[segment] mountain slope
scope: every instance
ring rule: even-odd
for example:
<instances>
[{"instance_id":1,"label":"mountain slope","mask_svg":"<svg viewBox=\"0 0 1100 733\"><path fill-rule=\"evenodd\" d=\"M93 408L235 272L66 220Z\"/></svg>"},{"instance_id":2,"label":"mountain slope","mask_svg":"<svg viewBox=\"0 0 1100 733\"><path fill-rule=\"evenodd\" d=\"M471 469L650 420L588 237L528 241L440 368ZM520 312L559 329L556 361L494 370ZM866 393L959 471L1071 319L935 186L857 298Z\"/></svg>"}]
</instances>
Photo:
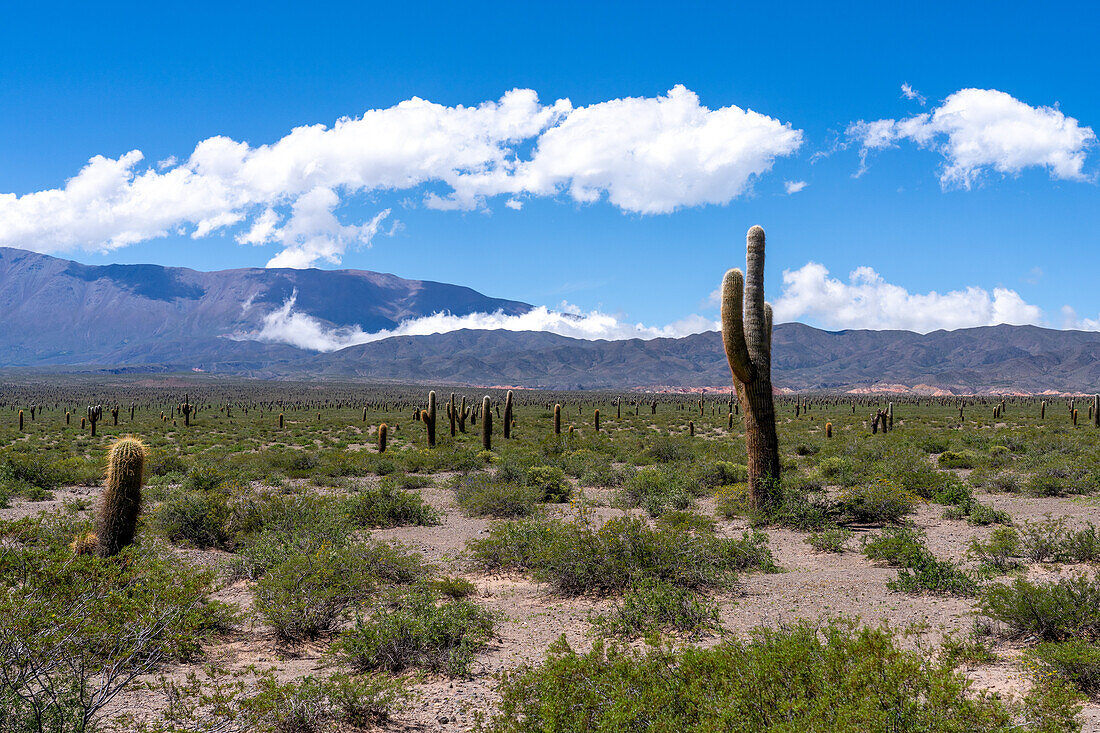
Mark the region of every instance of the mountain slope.
<instances>
[{"instance_id":1,"label":"mountain slope","mask_svg":"<svg viewBox=\"0 0 1100 733\"><path fill-rule=\"evenodd\" d=\"M334 271L255 268L208 272L148 265L91 266L16 249L0 248L0 366L14 366L99 363L106 364L245 361L251 363L302 357L303 351L283 345L230 340L234 335L258 333L264 326L263 318L294 298L294 312L312 316L323 328L356 327L368 332L391 328L404 320L447 310L456 315L500 310L509 315L526 313L532 307L520 302L489 298L469 288L435 282L407 280L388 274L349 270Z\"/></svg>"}]
</instances>

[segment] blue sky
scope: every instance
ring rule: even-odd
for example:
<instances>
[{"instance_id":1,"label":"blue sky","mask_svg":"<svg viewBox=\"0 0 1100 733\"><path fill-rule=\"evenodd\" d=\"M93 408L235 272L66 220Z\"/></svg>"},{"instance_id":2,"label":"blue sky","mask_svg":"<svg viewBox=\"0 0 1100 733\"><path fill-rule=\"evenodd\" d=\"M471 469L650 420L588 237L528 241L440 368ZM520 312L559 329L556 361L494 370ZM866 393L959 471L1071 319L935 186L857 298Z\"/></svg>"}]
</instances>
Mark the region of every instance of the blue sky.
<instances>
[{"instance_id":1,"label":"blue sky","mask_svg":"<svg viewBox=\"0 0 1100 733\"><path fill-rule=\"evenodd\" d=\"M290 246L281 263L368 269L468 285L491 295L611 314L624 323L662 327L694 314L713 320L712 293L726 268L743 265L745 229L761 223L769 233L767 293L796 319L828 327L906 327L920 330L1005 320L1100 329L1100 291L1091 282L1100 267L1100 158L1092 131L1100 125L1094 34L1100 15L1093 4L976 3L903 7L880 3L797 6L620 3L616 4L267 4L242 10L211 4L19 7L5 13L0 40L0 242L90 262L152 262L206 269L265 265ZM31 195L63 187L96 155L112 161L139 150L122 175L164 176L184 166L199 143L219 135L254 148L275 143L303 124L327 126L418 97L449 110L497 102L512 89L532 89L547 120L507 148L508 155L527 161L539 144L545 154L529 182L473 183L459 210L438 210L426 197L451 195L453 187L428 174L426 184L356 186L337 176L319 193L289 184L223 207L226 220L202 223L188 213L164 224L90 223L99 208ZM693 153L686 164L616 166L630 155L584 158L585 129L552 142L541 136L575 111L630 97L649 101L602 117L594 155L630 136L661 160L669 133ZM722 115L700 153L696 128L636 129L645 112L679 85L697 97L696 115L748 109L769 121L763 128ZM270 208L267 244L237 242L253 228ZM430 164L413 155L381 179L401 178ZM596 166L595 191L573 195L578 176ZM687 179L684 190L661 195L670 170ZM288 163L288 170L265 169L265 180L306 174ZM132 216L133 202L113 201L111 217ZM369 159L351 177L377 175ZM853 123L896 120L872 130ZM758 135L746 151L736 152L746 135ZM234 156L219 148L215 168Z\"/></svg>"}]
</instances>

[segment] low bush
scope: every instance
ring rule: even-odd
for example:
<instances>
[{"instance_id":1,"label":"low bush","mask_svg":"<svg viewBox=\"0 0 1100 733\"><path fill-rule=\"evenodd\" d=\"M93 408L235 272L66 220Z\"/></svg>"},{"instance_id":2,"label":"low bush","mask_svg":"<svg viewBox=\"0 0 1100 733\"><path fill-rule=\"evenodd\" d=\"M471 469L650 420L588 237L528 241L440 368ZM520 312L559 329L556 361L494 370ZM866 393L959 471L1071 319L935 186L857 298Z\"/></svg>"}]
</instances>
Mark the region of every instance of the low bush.
<instances>
[{"instance_id":1,"label":"low bush","mask_svg":"<svg viewBox=\"0 0 1100 733\"><path fill-rule=\"evenodd\" d=\"M869 559L883 561L899 569L897 578L887 584L890 589L911 593L928 593L968 596L976 594L979 586L976 578L953 562L939 559L924 545L923 534L907 527L886 529L864 541L863 552Z\"/></svg>"},{"instance_id":2,"label":"low bush","mask_svg":"<svg viewBox=\"0 0 1100 733\"><path fill-rule=\"evenodd\" d=\"M251 733L312 733L330 730L355 730L370 729L385 724L396 710L401 709L409 695L403 680L380 674L354 676L336 673L324 678L307 677L280 683L273 670L260 671L253 667L230 673L208 666L202 675L192 672L181 682L162 677L146 687L160 694L169 701L158 720L150 721L118 720L134 733L178 733L247 731ZM254 684L245 679L250 675L256 677Z\"/></svg>"},{"instance_id":3,"label":"low bush","mask_svg":"<svg viewBox=\"0 0 1100 733\"><path fill-rule=\"evenodd\" d=\"M463 474L455 477L452 483L457 502L470 516L489 516L499 518L512 518L530 515L535 511L541 498L541 492L524 484L505 481L486 473L479 472Z\"/></svg>"},{"instance_id":4,"label":"low bush","mask_svg":"<svg viewBox=\"0 0 1100 733\"><path fill-rule=\"evenodd\" d=\"M1018 532L1012 527L999 527L995 528L986 542L976 538L971 540L969 544L969 554L977 560L999 572L1006 572L1019 566L1018 556L1020 551L1020 540Z\"/></svg>"},{"instance_id":5,"label":"low bush","mask_svg":"<svg viewBox=\"0 0 1100 733\"><path fill-rule=\"evenodd\" d=\"M215 491L207 492L184 489L179 489L169 493L153 512L151 518L151 526L158 534L175 543L181 543L197 548L210 548L231 549L235 539L230 525L231 511L228 497L223 493Z\"/></svg>"},{"instance_id":6,"label":"low bush","mask_svg":"<svg viewBox=\"0 0 1100 733\"><path fill-rule=\"evenodd\" d=\"M541 518L505 523L491 528L487 538L470 542L469 547L476 562L485 569L511 569L531 572L538 580L551 583L559 592L566 594L621 592L641 578L654 578L681 588L697 589L727 586L734 580L737 571L751 569L776 570L764 534L745 532L741 539L721 538L710 532L690 531L678 526L659 526L653 529L644 521L631 517L618 517L596 527L586 519L566 521Z\"/></svg>"},{"instance_id":7,"label":"low bush","mask_svg":"<svg viewBox=\"0 0 1100 733\"><path fill-rule=\"evenodd\" d=\"M620 502L627 508L643 507L651 517L658 517L667 509L683 510L693 505L694 501L691 478L684 471L668 466L641 467L627 478L619 491Z\"/></svg>"},{"instance_id":8,"label":"low bush","mask_svg":"<svg viewBox=\"0 0 1100 733\"><path fill-rule=\"evenodd\" d=\"M856 522L879 523L898 523L914 510L917 499L909 492L903 489L891 480L881 478L872 482L851 487L842 494L839 508Z\"/></svg>"},{"instance_id":9,"label":"low bush","mask_svg":"<svg viewBox=\"0 0 1100 733\"><path fill-rule=\"evenodd\" d=\"M401 483L410 483L407 479L403 482L389 480L388 475L379 485L365 487L354 493L343 502L343 507L353 523L360 527L383 528L408 525L426 526L439 524L439 513L424 502L418 493L398 488Z\"/></svg>"},{"instance_id":10,"label":"low bush","mask_svg":"<svg viewBox=\"0 0 1100 733\"><path fill-rule=\"evenodd\" d=\"M981 611L991 619L1004 623L1011 634L1031 634L1045 641L1062 641L1077 638L1094 640L1100 638L1100 579L1090 578L1083 573L1051 583L1035 583L1023 578L1016 578L1009 584L993 584L986 588L980 600Z\"/></svg>"},{"instance_id":11,"label":"low bush","mask_svg":"<svg viewBox=\"0 0 1100 733\"><path fill-rule=\"evenodd\" d=\"M493 636L495 625L495 616L469 600L461 599L441 600L439 594L428 588L416 588L392 597L369 618L357 617L353 627L343 632L333 645L333 651L339 659L359 671L381 670L396 673L412 668L441 671L453 676L467 675L475 654L486 646Z\"/></svg>"},{"instance_id":12,"label":"low bush","mask_svg":"<svg viewBox=\"0 0 1100 733\"><path fill-rule=\"evenodd\" d=\"M810 534L806 541L809 545L818 551L836 553L841 553L847 550L847 546L853 535L850 530L840 527L834 527Z\"/></svg>"},{"instance_id":13,"label":"low bush","mask_svg":"<svg viewBox=\"0 0 1100 733\"><path fill-rule=\"evenodd\" d=\"M1100 647L1086 641L1078 640L1069 640L1061 642L1042 642L1029 651L1028 655L1042 670L1054 672L1065 678L1083 693L1093 699L1100 698Z\"/></svg>"},{"instance_id":14,"label":"low bush","mask_svg":"<svg viewBox=\"0 0 1100 733\"><path fill-rule=\"evenodd\" d=\"M970 469L975 467L979 461L979 457L971 451L967 450L958 451L948 450L941 453L936 460L940 468L949 469Z\"/></svg>"},{"instance_id":15,"label":"low bush","mask_svg":"<svg viewBox=\"0 0 1100 733\"><path fill-rule=\"evenodd\" d=\"M707 631L720 629L717 604L688 590L651 578L642 578L629 587L624 593L622 599L609 614L597 616L592 621L598 632L629 638L652 635L661 632L672 632L683 635L698 635Z\"/></svg>"},{"instance_id":16,"label":"low bush","mask_svg":"<svg viewBox=\"0 0 1100 733\"><path fill-rule=\"evenodd\" d=\"M886 629L856 629L836 623L820 628L803 625L775 630L757 630L751 637L706 649L689 647L679 651L657 648L643 651L597 643L588 654L576 654L562 638L551 647L542 666L521 668L502 677L500 711L481 726L484 733L531 733L549 731L725 731L729 733L757 733L761 731L829 731L833 733L872 731L1079 731L1076 699L1057 686L1038 685L1029 699L1011 706L992 693L977 691L950 661L903 648Z\"/></svg>"}]
</instances>

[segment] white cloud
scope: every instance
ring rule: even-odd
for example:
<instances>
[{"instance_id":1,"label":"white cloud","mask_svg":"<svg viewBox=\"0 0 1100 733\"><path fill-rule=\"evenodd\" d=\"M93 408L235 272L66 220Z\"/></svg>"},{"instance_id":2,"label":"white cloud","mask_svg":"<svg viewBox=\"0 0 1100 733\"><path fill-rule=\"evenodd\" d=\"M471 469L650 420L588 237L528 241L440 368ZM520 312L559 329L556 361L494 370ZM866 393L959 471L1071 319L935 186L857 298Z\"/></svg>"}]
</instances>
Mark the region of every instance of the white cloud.
<instances>
[{"instance_id":1,"label":"white cloud","mask_svg":"<svg viewBox=\"0 0 1100 733\"><path fill-rule=\"evenodd\" d=\"M848 283L832 277L823 265L811 261L799 269L783 271L783 291L773 305L776 322L808 320L828 329L901 329L925 333L939 329L951 329L1000 324L1038 324L1043 321L1040 307L1026 303L1016 291L997 287L991 292L977 286L941 294L934 291L925 294L911 293L900 286L888 283L873 269L861 266L849 274Z\"/></svg>"},{"instance_id":2,"label":"white cloud","mask_svg":"<svg viewBox=\"0 0 1100 733\"><path fill-rule=\"evenodd\" d=\"M901 88L902 96L907 99L916 101L923 107L926 103L926 97L916 90L908 83L902 83Z\"/></svg>"},{"instance_id":3,"label":"white cloud","mask_svg":"<svg viewBox=\"0 0 1100 733\"><path fill-rule=\"evenodd\" d=\"M625 212L647 214L666 213L685 206L726 203L745 192L754 177L769 171L776 158L793 154L802 144L802 132L779 120L734 106L710 110L682 85L659 97L618 99L575 108L567 98L543 106L532 89L516 89L480 106L443 106L418 98L325 125L302 126L272 144L255 146L219 135L199 142L187 160L164 159L159 166L142 166L143 155L137 149L115 159L97 156L62 187L23 194L0 194L0 244L46 252L105 251L180 232L199 238L243 223L235 238L242 243L278 242L284 247L272 263L338 262L346 247L372 236L371 222L356 226L337 223L334 207L356 195L433 186L422 200L429 207L467 210L485 206L489 198L507 194L506 206L517 208L525 196L555 196L565 192L577 202L588 203L604 198ZM277 222L289 215L289 222L280 230Z\"/></svg>"},{"instance_id":4,"label":"white cloud","mask_svg":"<svg viewBox=\"0 0 1100 733\"><path fill-rule=\"evenodd\" d=\"M900 120L888 119L866 122L861 120L848 126L847 136L861 145L861 158L865 164L868 152L895 146L902 140L910 140L923 147L935 150L945 157L940 179L942 188L969 188L990 170L1006 175L1016 174L1029 167L1046 168L1053 179L1088 180L1083 168L1087 152L1097 142L1093 128L1080 125L1076 119L1065 115L1056 107L1033 107L998 90L964 89L951 94L937 109Z\"/></svg>"},{"instance_id":5,"label":"white cloud","mask_svg":"<svg viewBox=\"0 0 1100 733\"><path fill-rule=\"evenodd\" d=\"M1089 318L1079 318L1074 308L1068 305L1064 305L1061 310L1063 318L1063 328L1067 329L1091 331L1100 331L1100 314L1095 319Z\"/></svg>"},{"instance_id":6,"label":"white cloud","mask_svg":"<svg viewBox=\"0 0 1100 733\"><path fill-rule=\"evenodd\" d=\"M785 190L788 195L797 193L805 189L808 185L808 183L800 180L801 181L785 181Z\"/></svg>"},{"instance_id":7,"label":"white cloud","mask_svg":"<svg viewBox=\"0 0 1100 733\"><path fill-rule=\"evenodd\" d=\"M615 316L595 311L585 313L575 307L563 302L555 312L541 305L522 315L507 315L501 312L471 314L462 316L440 313L405 321L393 329L368 333L357 327L330 327L314 317L294 310L297 294L296 290L281 307L264 316L260 328L252 333L237 334L234 338L286 344L308 350L328 352L396 336L429 335L463 329L553 332L560 335L583 339L651 339L663 337L674 338L717 329L719 325L715 321L694 314L662 328L628 323Z\"/></svg>"}]
</instances>

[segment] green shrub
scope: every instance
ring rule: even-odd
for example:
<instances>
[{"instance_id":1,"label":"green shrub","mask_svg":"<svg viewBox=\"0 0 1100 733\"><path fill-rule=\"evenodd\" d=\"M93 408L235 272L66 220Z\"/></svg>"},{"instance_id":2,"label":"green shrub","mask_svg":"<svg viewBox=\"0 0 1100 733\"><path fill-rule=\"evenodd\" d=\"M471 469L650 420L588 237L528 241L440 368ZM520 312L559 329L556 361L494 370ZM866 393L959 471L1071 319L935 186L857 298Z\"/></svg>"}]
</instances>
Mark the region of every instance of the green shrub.
<instances>
[{"instance_id":1,"label":"green shrub","mask_svg":"<svg viewBox=\"0 0 1100 733\"><path fill-rule=\"evenodd\" d=\"M931 555L926 555L907 568L899 569L897 579L888 583L888 587L895 590L911 593L920 593L924 592L947 595L971 596L977 593L979 586L977 580L969 573L951 561L938 559Z\"/></svg>"},{"instance_id":2,"label":"green shrub","mask_svg":"<svg viewBox=\"0 0 1100 733\"><path fill-rule=\"evenodd\" d=\"M948 450L941 453L938 457L937 462L940 468L949 469L969 469L974 468L978 461L978 456L971 451L967 450L958 451Z\"/></svg>"},{"instance_id":3,"label":"green shrub","mask_svg":"<svg viewBox=\"0 0 1100 733\"><path fill-rule=\"evenodd\" d=\"M801 531L811 531L824 529L834 525L839 517L838 507L830 498L822 486L805 477L787 473L779 490L780 502L765 513L755 512L750 519L757 525L778 525ZM742 502L747 502L747 486L740 496Z\"/></svg>"},{"instance_id":4,"label":"green shrub","mask_svg":"<svg viewBox=\"0 0 1100 733\"><path fill-rule=\"evenodd\" d=\"M997 527L991 534L989 540L985 541L975 538L969 542L969 554L976 559L1000 572L1005 572L1020 566L1016 558L1020 551L1020 540L1018 532L1012 527Z\"/></svg>"},{"instance_id":5,"label":"green shrub","mask_svg":"<svg viewBox=\"0 0 1100 733\"><path fill-rule=\"evenodd\" d=\"M102 708L133 681L172 660L191 661L210 637L235 622L225 605L206 600L213 589L214 572L198 569L154 543L143 542L128 547L112 558L102 559L93 554L74 555L68 545L72 538L88 529L88 525L54 516L22 523L18 529L22 541L0 549L0 703L0 729L42 732L97 729Z\"/></svg>"},{"instance_id":6,"label":"green shrub","mask_svg":"<svg viewBox=\"0 0 1100 733\"><path fill-rule=\"evenodd\" d=\"M849 488L841 496L841 507L854 521L876 523L898 523L915 508L916 500L914 496L887 479L879 479L872 482Z\"/></svg>"},{"instance_id":7,"label":"green shrub","mask_svg":"<svg viewBox=\"0 0 1100 733\"><path fill-rule=\"evenodd\" d=\"M595 628L603 633L632 638L663 632L674 632L679 634L696 635L719 628L717 605L688 590L651 578L642 578L630 586L625 592L621 601L610 614L595 617L593 621Z\"/></svg>"},{"instance_id":8,"label":"green shrub","mask_svg":"<svg viewBox=\"0 0 1100 733\"><path fill-rule=\"evenodd\" d=\"M452 483L457 502L470 516L488 516L500 518L507 518L527 516L534 512L541 498L541 492L524 484L503 481L485 473L470 473L456 476Z\"/></svg>"},{"instance_id":9,"label":"green shrub","mask_svg":"<svg viewBox=\"0 0 1100 733\"><path fill-rule=\"evenodd\" d=\"M523 668L502 677L500 711L483 726L485 733L512 733L606 731L724 731L728 733L757 733L761 731L829 731L833 733L861 733L865 731L1070 731L1080 728L1074 719L1078 709L1072 697L1051 695L1040 687L1033 698L1012 709L996 695L976 691L951 663L902 648L890 632L835 624L821 628L805 626L757 631L748 639L732 641L712 648L634 650L597 643L588 654L578 655L561 639L551 647L543 665Z\"/></svg>"},{"instance_id":10,"label":"green shrub","mask_svg":"<svg viewBox=\"0 0 1100 733\"><path fill-rule=\"evenodd\" d=\"M660 526L653 529L641 519L619 516L597 527L584 520L570 521L539 519L502 524L490 529L489 537L468 543L475 561L485 569L509 569L531 571L538 580L551 583L558 591L567 595L620 592L642 577L655 578L679 587L695 589L728 586L734 579L737 571L753 568L775 570L765 535L746 532L740 540L718 537L712 533L687 531L681 527Z\"/></svg>"},{"instance_id":11,"label":"green shrub","mask_svg":"<svg viewBox=\"0 0 1100 733\"><path fill-rule=\"evenodd\" d=\"M441 671L453 676L467 675L475 654L484 648L493 635L495 624L494 615L472 602L464 599L452 599L441 602L438 594L426 588L418 588L395 596L385 605L378 608L370 618L357 617L353 627L343 632L333 645L333 651L340 660L361 671L383 670L395 673L411 668Z\"/></svg>"},{"instance_id":12,"label":"green shrub","mask_svg":"<svg viewBox=\"0 0 1100 733\"><path fill-rule=\"evenodd\" d=\"M815 549L824 552L841 553L846 551L848 543L851 539L853 534L850 530L839 527L833 527L817 532L811 533L805 541Z\"/></svg>"},{"instance_id":13,"label":"green shrub","mask_svg":"<svg viewBox=\"0 0 1100 733\"><path fill-rule=\"evenodd\" d=\"M1100 647L1082 640L1070 640L1061 642L1044 642L1037 645L1027 654L1042 667L1059 674L1068 680L1079 690L1093 699L1100 697Z\"/></svg>"},{"instance_id":14,"label":"green shrub","mask_svg":"<svg viewBox=\"0 0 1100 733\"><path fill-rule=\"evenodd\" d=\"M881 532L864 537L862 552L869 559L884 562L893 567L909 567L918 562L928 551L924 545L924 535L921 530L906 526L884 528Z\"/></svg>"},{"instance_id":15,"label":"green shrub","mask_svg":"<svg viewBox=\"0 0 1100 733\"><path fill-rule=\"evenodd\" d=\"M193 733L197 731L248 731L252 733L311 733L327 730L368 729L385 724L410 695L403 680L381 674L354 676L337 673L319 679L311 676L280 683L273 670L259 671L253 668L228 673L213 667L206 667L202 676L191 671L181 683L162 676L150 688L169 700L159 719L153 722L119 721L137 733ZM254 685L247 680L249 673L257 676Z\"/></svg>"},{"instance_id":16,"label":"green shrub","mask_svg":"<svg viewBox=\"0 0 1100 733\"><path fill-rule=\"evenodd\" d=\"M669 508L683 510L691 506L694 502L690 488L691 480L682 470L666 466L642 467L627 478L619 492L619 498L623 505L629 508L642 507L653 517L658 517Z\"/></svg>"},{"instance_id":17,"label":"green shrub","mask_svg":"<svg viewBox=\"0 0 1100 733\"><path fill-rule=\"evenodd\" d=\"M548 466L532 466L526 470L525 481L526 485L537 493L540 501L546 502L559 503L568 501L572 492L571 486L565 479L564 471L558 467Z\"/></svg>"},{"instance_id":18,"label":"green shrub","mask_svg":"<svg viewBox=\"0 0 1100 733\"><path fill-rule=\"evenodd\" d=\"M425 526L439 524L439 513L423 501L418 493L397 488L398 481L386 481L391 477L386 477L379 485L362 488L344 501L343 506L352 522L361 527L384 528L407 525L416 525Z\"/></svg>"},{"instance_id":19,"label":"green shrub","mask_svg":"<svg viewBox=\"0 0 1100 733\"><path fill-rule=\"evenodd\" d=\"M315 552L290 556L268 570L258 581L254 590L256 611L272 626L279 639L295 642L313 638L322 633L332 630L351 608L370 597L381 582L410 582L421 577L424 571L420 557L413 554L405 554L395 547L378 543L318 548Z\"/></svg>"},{"instance_id":20,"label":"green shrub","mask_svg":"<svg viewBox=\"0 0 1100 733\"><path fill-rule=\"evenodd\" d=\"M1062 641L1075 638L1100 639L1100 579L1092 579L1082 574L1049 583L1034 583L1023 578L1015 578L1011 584L995 584L987 587L981 598L980 608L985 615L1006 625L1011 634L1032 634L1045 641Z\"/></svg>"},{"instance_id":21,"label":"green shrub","mask_svg":"<svg viewBox=\"0 0 1100 733\"><path fill-rule=\"evenodd\" d=\"M205 492L183 489L171 491L152 513L151 526L159 534L174 543L183 543L196 548L210 548L231 549L234 543L234 537L230 527L231 511L227 495L220 492Z\"/></svg>"},{"instance_id":22,"label":"green shrub","mask_svg":"<svg viewBox=\"0 0 1100 733\"><path fill-rule=\"evenodd\" d=\"M717 526L717 521L711 517L689 511L669 511L661 515L657 520L657 526L681 531L692 532L715 533Z\"/></svg>"},{"instance_id":23,"label":"green shrub","mask_svg":"<svg viewBox=\"0 0 1100 733\"><path fill-rule=\"evenodd\" d=\"M1045 520L1034 522L1025 521L1019 529L1021 555L1032 562L1043 562L1053 560L1059 557L1065 544L1070 536L1063 518L1053 518L1048 515Z\"/></svg>"},{"instance_id":24,"label":"green shrub","mask_svg":"<svg viewBox=\"0 0 1100 733\"><path fill-rule=\"evenodd\" d=\"M205 464L200 464L191 467L186 476L184 483L185 488L195 491L212 491L220 487L227 479L226 475L217 467Z\"/></svg>"},{"instance_id":25,"label":"green shrub","mask_svg":"<svg viewBox=\"0 0 1100 733\"><path fill-rule=\"evenodd\" d=\"M1065 496L1071 489L1066 472L1060 469L1047 469L1031 476L1026 485L1026 491L1030 494L1043 497Z\"/></svg>"}]
</instances>

